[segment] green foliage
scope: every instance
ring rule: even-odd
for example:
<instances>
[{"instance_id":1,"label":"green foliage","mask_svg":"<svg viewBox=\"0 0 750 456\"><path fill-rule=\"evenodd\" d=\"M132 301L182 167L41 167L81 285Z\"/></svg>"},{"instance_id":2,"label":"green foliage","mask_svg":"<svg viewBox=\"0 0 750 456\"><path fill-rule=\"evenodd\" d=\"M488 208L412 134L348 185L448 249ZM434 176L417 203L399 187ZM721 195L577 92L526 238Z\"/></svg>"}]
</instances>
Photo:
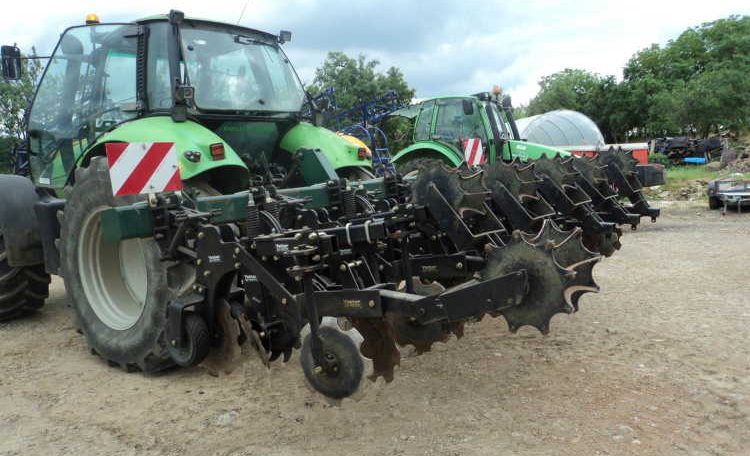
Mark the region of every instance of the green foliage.
<instances>
[{"instance_id":1,"label":"green foliage","mask_svg":"<svg viewBox=\"0 0 750 456\"><path fill-rule=\"evenodd\" d=\"M514 104L513 109L513 116L517 119L526 117L530 116L529 111L529 106L527 105L521 105L515 106Z\"/></svg>"},{"instance_id":2,"label":"green foliage","mask_svg":"<svg viewBox=\"0 0 750 456\"><path fill-rule=\"evenodd\" d=\"M625 120L622 111L621 89L613 76L603 76L578 69L566 69L560 72L544 77L540 82L541 89L538 95L528 105L528 115L535 115L557 109L568 109L584 113L596 122L608 142L617 142L623 139L622 130Z\"/></svg>"},{"instance_id":3,"label":"green foliage","mask_svg":"<svg viewBox=\"0 0 750 456\"><path fill-rule=\"evenodd\" d=\"M12 169L11 156L10 152L12 151L13 145L15 141L12 137L3 136L5 137L0 137L0 174L7 173L11 172Z\"/></svg>"},{"instance_id":4,"label":"green foliage","mask_svg":"<svg viewBox=\"0 0 750 456\"><path fill-rule=\"evenodd\" d=\"M409 119L399 116L394 116L384 119L380 126L387 136L389 142L388 146L392 154L403 149L410 145L412 142L412 135L415 119Z\"/></svg>"},{"instance_id":5,"label":"green foliage","mask_svg":"<svg viewBox=\"0 0 750 456\"><path fill-rule=\"evenodd\" d=\"M600 76L578 69L566 69L557 73L543 77L539 84L541 89L539 95L530 101L528 108L529 115L535 115L556 109L569 109L583 112L590 104L600 82Z\"/></svg>"},{"instance_id":6,"label":"green foliage","mask_svg":"<svg viewBox=\"0 0 750 456\"><path fill-rule=\"evenodd\" d=\"M666 166L671 166L671 162L670 161L667 157L666 155L658 153L650 153L648 156L648 162L654 164L660 164Z\"/></svg>"},{"instance_id":7,"label":"green foliage","mask_svg":"<svg viewBox=\"0 0 750 456\"><path fill-rule=\"evenodd\" d=\"M12 81L0 80L0 135L19 138L23 138L23 117L35 90L36 82L41 70L41 63L37 59L21 60L26 63L23 68L21 79L17 81Z\"/></svg>"},{"instance_id":8,"label":"green foliage","mask_svg":"<svg viewBox=\"0 0 750 456\"><path fill-rule=\"evenodd\" d=\"M663 47L655 44L635 54L625 65L622 82L618 83L613 76L601 76L581 70L568 69L541 79L541 91L529 104L529 115L556 109L573 109L584 113L595 121L608 141L621 141L669 135L692 135L704 137L712 133L725 132L738 136L750 129L750 16L732 16L686 30Z\"/></svg>"},{"instance_id":9,"label":"green foliage","mask_svg":"<svg viewBox=\"0 0 750 456\"><path fill-rule=\"evenodd\" d=\"M415 90L409 86L400 70L395 67L388 68L384 74L376 69L379 65L379 60L369 60L361 54L356 58L349 57L344 52L330 52L321 66L316 69L314 79L308 90L314 95L329 87L335 88L338 107L342 109L349 109L360 101L374 98L381 95L389 90L395 90L401 101L408 102L415 96Z\"/></svg>"},{"instance_id":10,"label":"green foliage","mask_svg":"<svg viewBox=\"0 0 750 456\"><path fill-rule=\"evenodd\" d=\"M737 134L750 128L750 16L732 16L686 30L663 48L655 45L636 54L627 64L624 71L624 83L632 97L640 106L630 106L639 116L631 116L629 127L640 129L645 135L690 134L705 136L713 132L726 131Z\"/></svg>"},{"instance_id":11,"label":"green foliage","mask_svg":"<svg viewBox=\"0 0 750 456\"><path fill-rule=\"evenodd\" d=\"M0 78L0 172L9 172L11 154L14 144L24 138L24 116L34 93L36 83L41 71L41 63L35 59L21 60L25 63L20 80L16 81L7 81Z\"/></svg>"}]
</instances>

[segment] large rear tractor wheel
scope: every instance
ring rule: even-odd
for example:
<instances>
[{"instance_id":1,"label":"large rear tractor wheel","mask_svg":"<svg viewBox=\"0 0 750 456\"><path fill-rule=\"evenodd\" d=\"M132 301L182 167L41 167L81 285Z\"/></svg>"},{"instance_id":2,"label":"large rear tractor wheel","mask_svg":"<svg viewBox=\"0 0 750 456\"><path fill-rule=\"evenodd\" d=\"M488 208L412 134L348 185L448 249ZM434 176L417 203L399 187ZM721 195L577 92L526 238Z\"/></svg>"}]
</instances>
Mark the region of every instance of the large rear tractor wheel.
<instances>
[{"instance_id":1,"label":"large rear tractor wheel","mask_svg":"<svg viewBox=\"0 0 750 456\"><path fill-rule=\"evenodd\" d=\"M436 158L415 158L413 159L396 164L396 168L399 174L405 177L408 176L416 176L421 169L428 169L439 166L445 163L444 161Z\"/></svg>"},{"instance_id":2,"label":"large rear tractor wheel","mask_svg":"<svg viewBox=\"0 0 750 456\"><path fill-rule=\"evenodd\" d=\"M0 232L0 321L11 319L24 313L33 311L42 307L48 295L50 276L46 273L43 265L38 265L23 267L13 267L8 264L4 236Z\"/></svg>"},{"instance_id":3,"label":"large rear tractor wheel","mask_svg":"<svg viewBox=\"0 0 750 456\"><path fill-rule=\"evenodd\" d=\"M61 247L62 269L67 292L75 312L76 324L85 336L90 349L113 365L117 365L129 370L141 370L149 374L175 365L165 344L166 305L192 280L192 269L188 266L160 261L159 248L153 239L131 239L108 243L103 237L100 216L109 207L134 203L134 198L113 198L106 159L95 156L88 167L76 170L76 181L66 205L61 228Z\"/></svg>"}]
</instances>

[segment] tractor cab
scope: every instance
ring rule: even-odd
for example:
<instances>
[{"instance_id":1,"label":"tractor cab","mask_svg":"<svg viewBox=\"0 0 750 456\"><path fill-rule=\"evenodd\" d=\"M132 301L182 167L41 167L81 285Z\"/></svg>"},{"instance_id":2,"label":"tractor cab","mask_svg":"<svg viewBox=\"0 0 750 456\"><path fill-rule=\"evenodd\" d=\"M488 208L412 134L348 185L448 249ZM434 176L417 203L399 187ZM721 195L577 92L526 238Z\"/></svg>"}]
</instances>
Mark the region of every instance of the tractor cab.
<instances>
[{"instance_id":1,"label":"tractor cab","mask_svg":"<svg viewBox=\"0 0 750 456\"><path fill-rule=\"evenodd\" d=\"M155 16L131 23L100 23L93 17L86 25L71 27L64 31L41 78L28 118L28 143L32 174L37 185L60 189L70 181L72 170L91 153L101 155L104 143L134 140L141 136L176 142L178 152L190 158L183 161L189 177L215 165L210 145L222 143L228 158L236 154L242 160L225 163L235 167L267 166L272 162L289 163L290 157L304 141L286 138L287 151L281 141L300 123L300 114L307 95L280 45L291 38L289 31L275 35L243 27L186 18L181 13L172 11L169 15ZM21 56L10 53L16 47L3 48L3 69L6 76L16 76ZM138 121L140 128L130 128L126 138L120 128ZM352 146L348 153L356 158L357 148ZM172 125L164 126L169 117ZM185 125L191 125L189 134Z\"/></svg>"}]
</instances>

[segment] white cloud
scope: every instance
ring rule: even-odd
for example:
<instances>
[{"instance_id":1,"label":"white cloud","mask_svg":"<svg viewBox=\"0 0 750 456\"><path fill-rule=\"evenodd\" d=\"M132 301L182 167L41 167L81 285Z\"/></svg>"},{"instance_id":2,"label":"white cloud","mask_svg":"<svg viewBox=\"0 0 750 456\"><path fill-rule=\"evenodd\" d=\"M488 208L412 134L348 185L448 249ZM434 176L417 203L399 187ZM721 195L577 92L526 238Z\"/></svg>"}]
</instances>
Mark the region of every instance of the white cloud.
<instances>
[{"instance_id":1,"label":"white cloud","mask_svg":"<svg viewBox=\"0 0 750 456\"><path fill-rule=\"evenodd\" d=\"M591 0L577 1L477 1L450 2L445 0L385 2L346 0L250 0L241 24L274 32L289 27L296 35L286 48L304 81L309 82L328 50L342 50L351 54L365 53L387 65L399 66L420 97L448 94L474 93L499 84L514 96L516 103L526 102L536 93L538 80L543 76L567 68L582 68L600 73L620 76L622 67L635 52L655 42L662 43L677 36L685 28L732 14L749 14L750 6L746 0L714 0L708 8L696 8L688 3L676 1L639 0L604 2ZM35 45L39 53L49 52L65 27L83 23L86 13L97 12L104 21L124 21L166 12L172 7L185 11L188 15L236 23L246 0L208 2L193 0L136 0L119 4L81 0L59 1L39 0L14 4L12 13L0 15L0 40L3 44L16 42L25 50Z\"/></svg>"}]
</instances>

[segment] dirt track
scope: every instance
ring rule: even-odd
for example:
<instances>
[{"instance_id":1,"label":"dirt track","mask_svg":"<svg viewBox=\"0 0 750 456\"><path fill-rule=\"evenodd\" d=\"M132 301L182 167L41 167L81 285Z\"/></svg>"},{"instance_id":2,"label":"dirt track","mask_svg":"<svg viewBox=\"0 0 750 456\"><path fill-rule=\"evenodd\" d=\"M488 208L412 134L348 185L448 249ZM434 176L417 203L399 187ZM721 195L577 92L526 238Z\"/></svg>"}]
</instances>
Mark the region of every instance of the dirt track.
<instances>
[{"instance_id":1,"label":"dirt track","mask_svg":"<svg viewBox=\"0 0 750 456\"><path fill-rule=\"evenodd\" d=\"M680 209L625 236L623 250L594 269L602 293L585 295L580 313L554 318L551 334L545 337L526 328L511 336L500 319L488 319L467 328L466 338L446 344L421 357L404 359L393 384L372 386L364 399L333 408L307 390L296 360L265 370L256 358L250 358L232 375L215 378L201 368L148 378L109 367L87 351L82 337L73 330L61 281L55 281L51 299L42 314L0 326L0 455L33 454L167 454L270 455L324 454L375 455L503 455L685 454L706 455L750 454L750 214L741 216Z\"/></svg>"}]
</instances>

